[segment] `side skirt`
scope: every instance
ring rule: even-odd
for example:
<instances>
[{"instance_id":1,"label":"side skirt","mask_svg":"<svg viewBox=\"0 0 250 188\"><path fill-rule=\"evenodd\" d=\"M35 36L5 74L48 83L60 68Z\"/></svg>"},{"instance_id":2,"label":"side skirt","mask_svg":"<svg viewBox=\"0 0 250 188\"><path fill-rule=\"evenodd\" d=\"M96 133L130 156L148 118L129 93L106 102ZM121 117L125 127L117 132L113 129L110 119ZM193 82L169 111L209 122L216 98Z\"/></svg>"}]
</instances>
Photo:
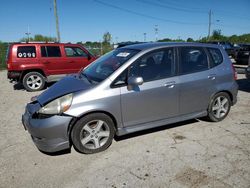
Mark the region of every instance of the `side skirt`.
<instances>
[{"instance_id":1,"label":"side skirt","mask_svg":"<svg viewBox=\"0 0 250 188\"><path fill-rule=\"evenodd\" d=\"M176 117L160 120L146 123L142 124L135 125L127 127L119 128L118 127L117 132L116 134L119 136L135 132L140 131L157 127L164 126L170 124L179 122L191 119L203 117L207 115L207 111L203 111L201 112L197 112Z\"/></svg>"}]
</instances>

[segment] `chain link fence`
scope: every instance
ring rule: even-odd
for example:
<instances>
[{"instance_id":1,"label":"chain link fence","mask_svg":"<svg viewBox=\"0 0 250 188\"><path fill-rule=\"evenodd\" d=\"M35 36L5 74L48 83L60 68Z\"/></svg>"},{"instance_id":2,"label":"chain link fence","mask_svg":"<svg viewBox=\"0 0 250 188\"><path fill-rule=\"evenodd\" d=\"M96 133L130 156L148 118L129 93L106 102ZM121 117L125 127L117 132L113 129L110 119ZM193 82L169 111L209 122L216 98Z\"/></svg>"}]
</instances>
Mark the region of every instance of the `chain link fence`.
<instances>
[{"instance_id":1,"label":"chain link fence","mask_svg":"<svg viewBox=\"0 0 250 188\"><path fill-rule=\"evenodd\" d=\"M0 70L6 69L7 67L5 60L6 60L6 56L8 47L8 43L6 43L0 42Z\"/></svg>"}]
</instances>

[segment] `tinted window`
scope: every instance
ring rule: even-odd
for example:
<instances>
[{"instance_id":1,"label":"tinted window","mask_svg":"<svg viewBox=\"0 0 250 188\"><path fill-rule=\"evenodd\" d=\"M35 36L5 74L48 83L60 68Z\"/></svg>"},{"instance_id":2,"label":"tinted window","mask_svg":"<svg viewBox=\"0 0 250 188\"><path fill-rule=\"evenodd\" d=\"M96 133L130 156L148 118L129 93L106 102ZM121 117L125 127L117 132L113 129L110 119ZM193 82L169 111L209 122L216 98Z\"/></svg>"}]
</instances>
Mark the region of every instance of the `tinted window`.
<instances>
[{"instance_id":1,"label":"tinted window","mask_svg":"<svg viewBox=\"0 0 250 188\"><path fill-rule=\"evenodd\" d=\"M41 48L41 53L42 57L61 57L61 54L59 46L44 46L42 47Z\"/></svg>"},{"instance_id":2,"label":"tinted window","mask_svg":"<svg viewBox=\"0 0 250 188\"><path fill-rule=\"evenodd\" d=\"M212 65L210 66L216 66L222 63L223 61L223 57L219 49L215 48L208 48L209 54L211 55L211 59Z\"/></svg>"},{"instance_id":3,"label":"tinted window","mask_svg":"<svg viewBox=\"0 0 250 188\"><path fill-rule=\"evenodd\" d=\"M144 82L161 79L169 77L174 75L175 71L174 67L174 50L171 48L167 49L164 49L155 51L145 55L134 63L132 65L129 71L129 76L143 77Z\"/></svg>"},{"instance_id":4,"label":"tinted window","mask_svg":"<svg viewBox=\"0 0 250 188\"><path fill-rule=\"evenodd\" d=\"M65 47L65 52L67 57L88 57L88 56L81 48L75 47Z\"/></svg>"},{"instance_id":5,"label":"tinted window","mask_svg":"<svg viewBox=\"0 0 250 188\"><path fill-rule=\"evenodd\" d=\"M41 56L43 57L47 57L46 47L44 46L42 46L41 49Z\"/></svg>"},{"instance_id":6,"label":"tinted window","mask_svg":"<svg viewBox=\"0 0 250 188\"><path fill-rule=\"evenodd\" d=\"M36 50L35 46L21 46L17 48L17 57L20 58L35 58L36 56Z\"/></svg>"},{"instance_id":7,"label":"tinted window","mask_svg":"<svg viewBox=\"0 0 250 188\"><path fill-rule=\"evenodd\" d=\"M207 56L205 52L202 48L192 47L183 47L181 48L180 49L180 63L179 70L180 74L185 74L202 71L208 69L208 65Z\"/></svg>"}]
</instances>

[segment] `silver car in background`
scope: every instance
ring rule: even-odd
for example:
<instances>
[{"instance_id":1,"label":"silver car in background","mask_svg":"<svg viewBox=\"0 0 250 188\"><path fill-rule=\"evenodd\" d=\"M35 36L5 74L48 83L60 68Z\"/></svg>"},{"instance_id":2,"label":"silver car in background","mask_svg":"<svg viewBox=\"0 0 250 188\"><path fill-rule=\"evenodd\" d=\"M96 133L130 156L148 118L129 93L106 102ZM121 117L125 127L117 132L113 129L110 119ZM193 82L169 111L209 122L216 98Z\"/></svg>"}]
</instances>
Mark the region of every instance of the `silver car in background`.
<instances>
[{"instance_id":1,"label":"silver car in background","mask_svg":"<svg viewBox=\"0 0 250 188\"><path fill-rule=\"evenodd\" d=\"M23 125L29 132L38 149L47 152L53 152L69 148L73 145L81 153L94 153L102 151L110 146L115 135L123 135L138 131L186 120L206 116L208 120L215 122L223 120L230 111L230 107L236 103L237 99L238 86L236 82L236 74L226 52L219 45L192 43L143 43L122 47L108 53L96 60L77 75L68 76L55 84L36 98L33 102L27 104L25 112L22 117Z\"/></svg>"}]
</instances>

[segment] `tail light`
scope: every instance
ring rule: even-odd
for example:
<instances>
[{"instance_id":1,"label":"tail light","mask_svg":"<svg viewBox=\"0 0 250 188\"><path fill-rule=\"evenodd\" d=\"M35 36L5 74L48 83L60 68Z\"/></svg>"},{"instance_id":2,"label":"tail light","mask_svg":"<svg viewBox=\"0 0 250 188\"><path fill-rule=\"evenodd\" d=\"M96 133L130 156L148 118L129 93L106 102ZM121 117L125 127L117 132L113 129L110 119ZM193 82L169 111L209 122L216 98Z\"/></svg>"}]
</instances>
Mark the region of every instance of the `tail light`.
<instances>
[{"instance_id":1,"label":"tail light","mask_svg":"<svg viewBox=\"0 0 250 188\"><path fill-rule=\"evenodd\" d=\"M231 64L234 76L234 80L237 80L237 73L234 66L232 65L234 64Z\"/></svg>"}]
</instances>

